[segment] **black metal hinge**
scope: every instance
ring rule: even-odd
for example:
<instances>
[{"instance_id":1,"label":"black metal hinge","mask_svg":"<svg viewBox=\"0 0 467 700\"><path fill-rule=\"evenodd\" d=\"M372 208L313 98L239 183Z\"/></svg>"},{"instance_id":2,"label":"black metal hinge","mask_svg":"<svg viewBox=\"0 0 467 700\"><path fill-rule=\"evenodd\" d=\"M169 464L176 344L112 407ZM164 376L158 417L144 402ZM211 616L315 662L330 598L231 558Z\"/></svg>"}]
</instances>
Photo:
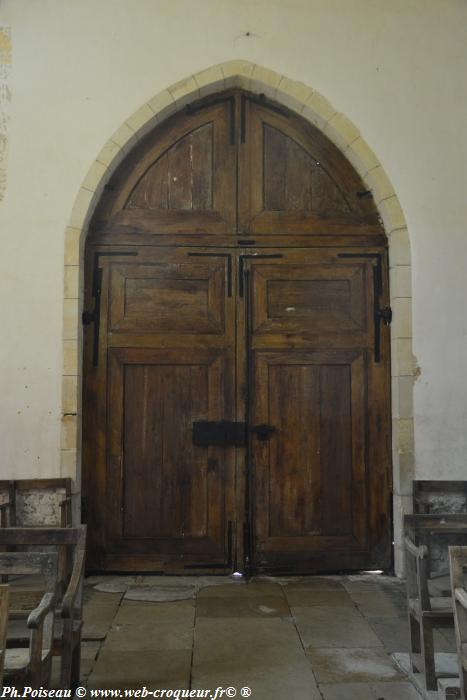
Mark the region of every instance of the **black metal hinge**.
<instances>
[{"instance_id":1,"label":"black metal hinge","mask_svg":"<svg viewBox=\"0 0 467 700\"><path fill-rule=\"evenodd\" d=\"M342 258L359 259L370 259L375 261L373 268L373 307L374 329L374 362L378 364L381 360L381 319L388 327L392 320L392 310L388 305L382 309L380 307L380 300L383 293L382 254L378 253L339 253L338 257Z\"/></svg>"},{"instance_id":2,"label":"black metal hinge","mask_svg":"<svg viewBox=\"0 0 467 700\"><path fill-rule=\"evenodd\" d=\"M384 308L380 309L380 315L385 325L388 326L391 324L393 316L392 308L389 306L385 306Z\"/></svg>"},{"instance_id":3,"label":"black metal hinge","mask_svg":"<svg viewBox=\"0 0 467 700\"><path fill-rule=\"evenodd\" d=\"M100 318L100 303L102 287L102 278L103 270L99 266L100 257L125 256L138 256L138 251L126 251L122 252L110 251L98 251L94 253L92 285L92 296L94 299L94 307L92 311L84 311L82 315L82 321L83 325L87 326L94 323L93 351L92 355L94 368L98 366L99 346Z\"/></svg>"}]
</instances>

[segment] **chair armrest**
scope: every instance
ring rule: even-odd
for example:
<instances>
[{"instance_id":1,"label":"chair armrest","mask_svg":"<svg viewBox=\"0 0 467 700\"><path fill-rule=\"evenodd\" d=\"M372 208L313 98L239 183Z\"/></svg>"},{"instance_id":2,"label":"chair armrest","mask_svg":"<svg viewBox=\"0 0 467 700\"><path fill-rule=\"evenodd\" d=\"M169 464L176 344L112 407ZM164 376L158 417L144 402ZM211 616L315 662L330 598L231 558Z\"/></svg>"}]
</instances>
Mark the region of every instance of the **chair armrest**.
<instances>
[{"instance_id":1,"label":"chair armrest","mask_svg":"<svg viewBox=\"0 0 467 700\"><path fill-rule=\"evenodd\" d=\"M454 596L456 601L457 601L461 604L463 608L467 610L467 591L463 588L456 588L454 591Z\"/></svg>"},{"instance_id":2,"label":"chair armrest","mask_svg":"<svg viewBox=\"0 0 467 700\"><path fill-rule=\"evenodd\" d=\"M78 551L76 558L74 562L73 569L69 584L62 601L61 610L61 614L62 618L71 618L75 607L75 600L80 591L82 584L84 574L85 560L85 550L83 549Z\"/></svg>"},{"instance_id":3,"label":"chair armrest","mask_svg":"<svg viewBox=\"0 0 467 700\"><path fill-rule=\"evenodd\" d=\"M8 501L0 503L0 511L2 510L6 510L6 509L11 507L12 503L11 501Z\"/></svg>"},{"instance_id":4,"label":"chair armrest","mask_svg":"<svg viewBox=\"0 0 467 700\"><path fill-rule=\"evenodd\" d=\"M425 545L416 546L408 536L406 536L405 541L406 549L415 557L419 559L425 559L428 555L428 547Z\"/></svg>"},{"instance_id":5,"label":"chair armrest","mask_svg":"<svg viewBox=\"0 0 467 700\"><path fill-rule=\"evenodd\" d=\"M55 608L58 597L58 590L45 593L39 604L29 615L27 622L28 629L38 629L42 624L46 616Z\"/></svg>"}]
</instances>

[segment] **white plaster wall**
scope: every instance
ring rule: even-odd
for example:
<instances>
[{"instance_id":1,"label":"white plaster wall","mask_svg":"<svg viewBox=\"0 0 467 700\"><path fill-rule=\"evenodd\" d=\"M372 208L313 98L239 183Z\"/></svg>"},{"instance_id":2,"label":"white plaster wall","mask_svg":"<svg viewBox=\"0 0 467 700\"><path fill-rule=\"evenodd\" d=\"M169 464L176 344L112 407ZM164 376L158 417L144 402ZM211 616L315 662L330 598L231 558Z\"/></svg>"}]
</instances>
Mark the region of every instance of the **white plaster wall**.
<instances>
[{"instance_id":1,"label":"white plaster wall","mask_svg":"<svg viewBox=\"0 0 467 700\"><path fill-rule=\"evenodd\" d=\"M0 353L0 476L59 475L61 402L64 233L79 186L101 147L133 112L167 86L209 66L237 58L249 60L306 83L325 96L356 125L385 168L404 210L412 243L414 318L414 349L421 372L415 391L416 474L420 478L464 478L467 447L467 314L465 310L467 242L467 2L457 0L269 0L0 0L0 25L10 28L12 41L11 92L6 190L0 206L0 298L2 302Z\"/></svg>"}]
</instances>

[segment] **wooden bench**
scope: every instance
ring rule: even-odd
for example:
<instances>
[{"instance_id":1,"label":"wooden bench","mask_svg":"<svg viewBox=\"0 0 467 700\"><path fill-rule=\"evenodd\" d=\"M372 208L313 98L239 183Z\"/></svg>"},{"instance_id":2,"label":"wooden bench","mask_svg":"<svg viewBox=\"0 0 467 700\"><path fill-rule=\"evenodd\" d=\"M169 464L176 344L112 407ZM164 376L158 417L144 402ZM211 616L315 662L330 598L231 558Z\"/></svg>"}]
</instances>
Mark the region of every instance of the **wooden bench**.
<instances>
[{"instance_id":1,"label":"wooden bench","mask_svg":"<svg viewBox=\"0 0 467 700\"><path fill-rule=\"evenodd\" d=\"M458 655L460 687L462 700L466 700L467 684L467 592L465 582L465 572L467 568L467 547L454 546L449 548L452 595L454 606L454 615L456 642Z\"/></svg>"},{"instance_id":2,"label":"wooden bench","mask_svg":"<svg viewBox=\"0 0 467 700\"><path fill-rule=\"evenodd\" d=\"M35 688L50 687L55 610L58 600L58 554L54 552L4 552L0 553L0 573L12 576L34 576L39 575L43 581L43 594L37 607L29 613L26 623L29 634L29 642L28 647L8 645L4 653L4 679L7 685L22 688L27 685Z\"/></svg>"},{"instance_id":3,"label":"wooden bench","mask_svg":"<svg viewBox=\"0 0 467 700\"><path fill-rule=\"evenodd\" d=\"M60 687L73 690L79 685L80 669L80 653L82 622L82 600L85 563L86 525L82 525L74 528L10 528L0 529L0 547L13 548L17 551L23 549L31 551L55 550L58 555L65 547L69 555L70 567L67 571L59 569L58 582L59 598L53 648L53 655L61 655ZM8 639L8 645L23 643L28 634L23 620L17 620L13 632Z\"/></svg>"},{"instance_id":4,"label":"wooden bench","mask_svg":"<svg viewBox=\"0 0 467 700\"><path fill-rule=\"evenodd\" d=\"M0 528L9 526L14 527L19 525L18 516L18 495L31 491L63 491L63 498L59 501L60 517L60 521L58 524L62 527L69 527L72 523L72 503L71 482L71 478L52 478L48 479L0 480L0 492L7 493L7 498L4 502L0 503Z\"/></svg>"},{"instance_id":5,"label":"wooden bench","mask_svg":"<svg viewBox=\"0 0 467 700\"><path fill-rule=\"evenodd\" d=\"M437 690L434 650L433 629L454 627L453 603L450 596L433 596L429 590L430 565L429 560L430 540L433 535L442 535L447 549L453 537L463 536L467 545L467 515L441 515L408 515L404 518L408 615L410 635L410 656L413 672L421 671L424 675L427 690Z\"/></svg>"}]
</instances>

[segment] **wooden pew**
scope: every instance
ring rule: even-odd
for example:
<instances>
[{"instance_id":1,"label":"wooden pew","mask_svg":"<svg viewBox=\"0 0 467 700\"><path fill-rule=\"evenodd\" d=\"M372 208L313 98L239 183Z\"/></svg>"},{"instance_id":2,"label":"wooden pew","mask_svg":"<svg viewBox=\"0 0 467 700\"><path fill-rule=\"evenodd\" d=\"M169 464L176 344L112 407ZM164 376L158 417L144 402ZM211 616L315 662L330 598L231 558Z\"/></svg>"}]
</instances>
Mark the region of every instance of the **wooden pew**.
<instances>
[{"instance_id":1,"label":"wooden pew","mask_svg":"<svg viewBox=\"0 0 467 700\"><path fill-rule=\"evenodd\" d=\"M442 535L447 549L452 540L460 535L464 537L467 545L467 515L406 515L404 519L408 615L410 635L410 655L413 672L421 671L424 675L427 690L437 690L434 650L433 629L454 627L453 603L450 596L432 596L429 589L430 563L429 557L430 541L433 535Z\"/></svg>"},{"instance_id":2,"label":"wooden pew","mask_svg":"<svg viewBox=\"0 0 467 700\"><path fill-rule=\"evenodd\" d=\"M58 582L59 597L57 610L56 629L52 654L61 656L61 665L60 684L62 688L74 690L79 684L80 670L80 652L82 624L82 600L85 563L86 526L82 525L74 528L10 528L0 529L0 547L14 548L15 552L23 549L31 551L55 550L58 554L65 548L69 556L70 566L68 570L59 569ZM8 645L24 641L27 636L26 626L19 621L15 628L13 637L8 639Z\"/></svg>"},{"instance_id":3,"label":"wooden pew","mask_svg":"<svg viewBox=\"0 0 467 700\"><path fill-rule=\"evenodd\" d=\"M457 647L461 696L462 700L466 700L467 684L467 592L465 582L465 572L467 568L467 547L454 546L449 548L452 595L454 606L454 615L456 642Z\"/></svg>"},{"instance_id":4,"label":"wooden pew","mask_svg":"<svg viewBox=\"0 0 467 700\"><path fill-rule=\"evenodd\" d=\"M12 576L31 576L40 575L43 581L43 595L37 607L29 613L26 623L29 634L29 644L26 648L22 646L14 647L8 646L4 653L4 676L6 684L18 688L29 686L35 688L50 687L55 610L58 599L58 554L54 552L4 552L0 553L0 573Z\"/></svg>"}]
</instances>

